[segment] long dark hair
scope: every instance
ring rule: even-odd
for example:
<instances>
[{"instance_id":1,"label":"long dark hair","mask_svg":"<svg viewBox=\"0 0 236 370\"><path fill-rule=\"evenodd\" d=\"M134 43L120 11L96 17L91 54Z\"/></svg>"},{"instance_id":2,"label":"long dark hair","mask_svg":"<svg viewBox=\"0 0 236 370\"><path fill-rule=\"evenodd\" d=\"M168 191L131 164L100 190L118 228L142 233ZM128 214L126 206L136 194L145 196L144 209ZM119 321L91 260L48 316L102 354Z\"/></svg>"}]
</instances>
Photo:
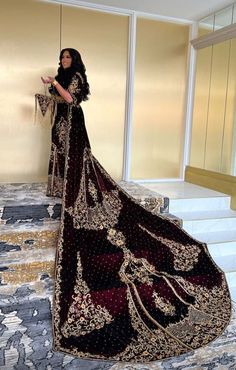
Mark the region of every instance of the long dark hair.
<instances>
[{"instance_id":1,"label":"long dark hair","mask_svg":"<svg viewBox=\"0 0 236 370\"><path fill-rule=\"evenodd\" d=\"M81 57L80 53L75 49L71 48L65 48L61 50L59 58L60 62L59 63L58 73L56 77L55 76L56 79L65 89L68 88L72 78L77 71L81 74L83 80L82 89L82 100L88 100L88 95L90 94L90 90L86 74L86 69ZM64 51L68 51L72 59L72 62L70 67L65 69L63 68L61 63Z\"/></svg>"}]
</instances>

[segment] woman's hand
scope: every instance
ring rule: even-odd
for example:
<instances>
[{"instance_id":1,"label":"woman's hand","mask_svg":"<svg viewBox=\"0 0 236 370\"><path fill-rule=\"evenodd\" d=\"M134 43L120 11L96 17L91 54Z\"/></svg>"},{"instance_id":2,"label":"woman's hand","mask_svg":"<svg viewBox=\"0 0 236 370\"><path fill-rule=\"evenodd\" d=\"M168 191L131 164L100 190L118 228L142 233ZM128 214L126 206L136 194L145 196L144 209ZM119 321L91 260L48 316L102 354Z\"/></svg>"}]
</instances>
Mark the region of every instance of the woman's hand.
<instances>
[{"instance_id":1,"label":"woman's hand","mask_svg":"<svg viewBox=\"0 0 236 370\"><path fill-rule=\"evenodd\" d=\"M73 99L69 92L65 89L56 81L54 77L48 76L46 77L41 77L42 82L45 84L53 84L55 87L57 91L64 100L69 104L73 102ZM52 83L55 81L57 83Z\"/></svg>"},{"instance_id":2,"label":"woman's hand","mask_svg":"<svg viewBox=\"0 0 236 370\"><path fill-rule=\"evenodd\" d=\"M41 77L42 82L45 84L50 84L56 79L54 77L48 76L46 77Z\"/></svg>"}]
</instances>

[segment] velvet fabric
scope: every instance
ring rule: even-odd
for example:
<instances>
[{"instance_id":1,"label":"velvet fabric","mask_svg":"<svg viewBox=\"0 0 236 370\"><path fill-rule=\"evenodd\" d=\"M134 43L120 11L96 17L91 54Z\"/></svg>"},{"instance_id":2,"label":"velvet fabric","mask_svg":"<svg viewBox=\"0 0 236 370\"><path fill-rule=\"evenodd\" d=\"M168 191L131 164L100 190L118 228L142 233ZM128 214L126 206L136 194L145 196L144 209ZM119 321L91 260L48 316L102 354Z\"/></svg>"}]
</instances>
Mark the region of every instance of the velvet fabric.
<instances>
[{"instance_id":1,"label":"velvet fabric","mask_svg":"<svg viewBox=\"0 0 236 370\"><path fill-rule=\"evenodd\" d=\"M54 349L83 358L103 359L121 361L144 362L158 360L182 354L205 345L220 335L229 321L231 312L231 304L229 292L224 274L212 260L206 245L194 239L173 222L160 215L154 215L139 204L117 185L92 154L85 126L83 111L80 105L83 77L76 71L68 88L73 98L72 104L67 104L61 100L56 102L56 111L52 134L52 149L49 168L49 178L47 194L51 196L62 196L62 214L55 266L55 281L53 315L54 341Z\"/></svg>"}]
</instances>

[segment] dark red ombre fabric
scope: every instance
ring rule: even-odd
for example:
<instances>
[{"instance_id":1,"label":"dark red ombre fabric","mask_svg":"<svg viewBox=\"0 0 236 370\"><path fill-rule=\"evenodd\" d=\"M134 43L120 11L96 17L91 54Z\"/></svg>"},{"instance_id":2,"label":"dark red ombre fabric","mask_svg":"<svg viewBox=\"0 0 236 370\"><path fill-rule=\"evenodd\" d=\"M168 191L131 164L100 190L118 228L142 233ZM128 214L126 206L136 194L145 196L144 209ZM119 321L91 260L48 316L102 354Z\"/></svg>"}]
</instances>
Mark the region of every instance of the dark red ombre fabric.
<instances>
[{"instance_id":1,"label":"dark red ombre fabric","mask_svg":"<svg viewBox=\"0 0 236 370\"><path fill-rule=\"evenodd\" d=\"M72 355L87 358L140 362L153 361L179 355L205 345L220 335L225 328L230 318L231 308L230 296L224 274L211 259L206 246L194 239L173 222L161 216L156 216L141 206L117 185L92 155L80 103L80 92L83 81L80 75L76 72L68 89L73 97L73 103L69 105L58 99L54 125L52 131L52 154L50 160L48 195L59 196L63 195L62 202L63 207L55 270L54 315L54 348Z\"/></svg>"}]
</instances>

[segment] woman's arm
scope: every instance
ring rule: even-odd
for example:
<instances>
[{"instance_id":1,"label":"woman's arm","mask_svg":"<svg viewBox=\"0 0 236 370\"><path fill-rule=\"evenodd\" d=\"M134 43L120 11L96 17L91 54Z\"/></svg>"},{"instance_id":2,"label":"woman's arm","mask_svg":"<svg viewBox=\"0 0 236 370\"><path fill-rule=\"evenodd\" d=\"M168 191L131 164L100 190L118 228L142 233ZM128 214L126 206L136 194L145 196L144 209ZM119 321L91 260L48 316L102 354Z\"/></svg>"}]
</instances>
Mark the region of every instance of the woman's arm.
<instances>
[{"instance_id":1,"label":"woman's arm","mask_svg":"<svg viewBox=\"0 0 236 370\"><path fill-rule=\"evenodd\" d=\"M50 83L54 86L62 98L68 103L72 103L73 101L73 99L69 92L62 87L58 82L59 81L56 81L54 77L47 76L49 77L45 78L41 77L41 79L45 84Z\"/></svg>"}]
</instances>

